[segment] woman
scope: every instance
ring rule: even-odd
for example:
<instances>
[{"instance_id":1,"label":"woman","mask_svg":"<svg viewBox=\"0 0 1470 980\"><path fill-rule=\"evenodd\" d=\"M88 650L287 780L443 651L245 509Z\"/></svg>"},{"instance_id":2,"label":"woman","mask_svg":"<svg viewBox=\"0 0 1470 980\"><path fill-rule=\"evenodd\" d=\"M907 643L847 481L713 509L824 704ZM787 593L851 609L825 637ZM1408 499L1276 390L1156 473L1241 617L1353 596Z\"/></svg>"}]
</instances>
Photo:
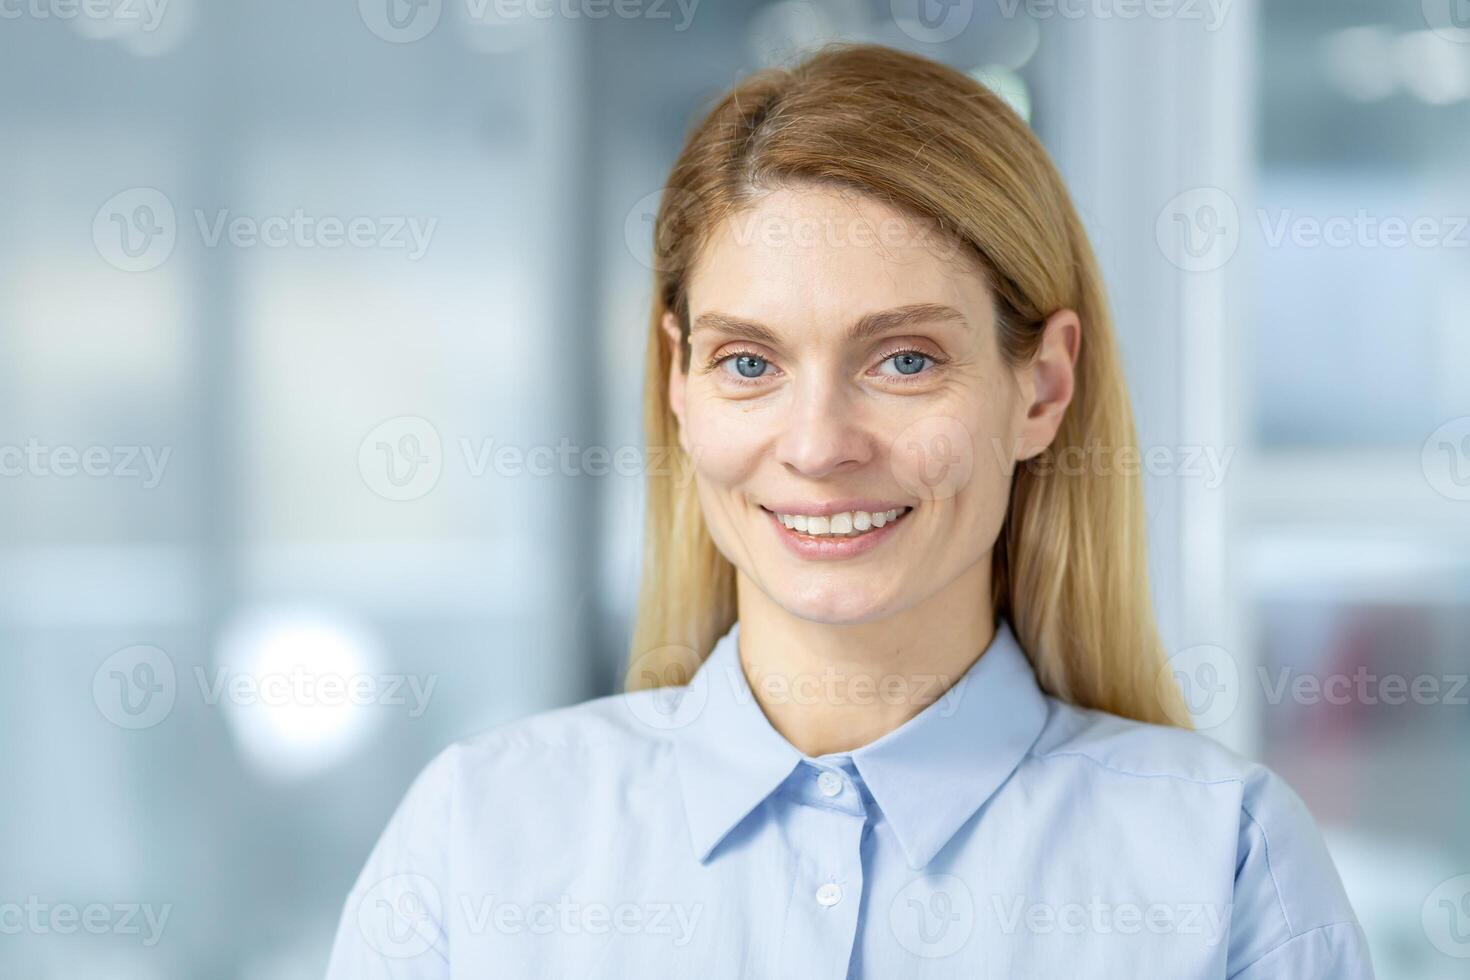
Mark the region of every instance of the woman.
<instances>
[{"instance_id":1,"label":"woman","mask_svg":"<svg viewBox=\"0 0 1470 980\"><path fill-rule=\"evenodd\" d=\"M537 715L451 747L426 768L391 821L346 905L329 971L331 977L867 977L1370 978L1364 939L1309 813L1281 779L1194 733L1163 658L1148 603L1138 468L1119 464L1135 437L1095 261L1059 176L1027 127L979 83L939 64L878 46L829 46L793 69L758 72L727 93L685 142L655 222L656 289L647 360L646 425L650 446L676 446L694 482L650 478L644 577L627 694Z\"/></svg>"}]
</instances>

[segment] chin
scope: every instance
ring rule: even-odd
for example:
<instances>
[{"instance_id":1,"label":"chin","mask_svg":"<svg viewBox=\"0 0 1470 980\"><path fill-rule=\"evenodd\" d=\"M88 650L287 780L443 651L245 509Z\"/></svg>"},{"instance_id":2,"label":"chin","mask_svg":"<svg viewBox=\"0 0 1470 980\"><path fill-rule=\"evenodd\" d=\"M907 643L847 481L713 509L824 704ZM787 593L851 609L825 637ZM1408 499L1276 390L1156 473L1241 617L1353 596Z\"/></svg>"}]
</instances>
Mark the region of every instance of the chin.
<instances>
[{"instance_id":1,"label":"chin","mask_svg":"<svg viewBox=\"0 0 1470 980\"><path fill-rule=\"evenodd\" d=\"M856 625L885 618L894 612L893 597L885 593L870 593L837 583L808 583L805 588L799 587L783 590L782 594L772 596L789 614L808 621L828 625Z\"/></svg>"}]
</instances>

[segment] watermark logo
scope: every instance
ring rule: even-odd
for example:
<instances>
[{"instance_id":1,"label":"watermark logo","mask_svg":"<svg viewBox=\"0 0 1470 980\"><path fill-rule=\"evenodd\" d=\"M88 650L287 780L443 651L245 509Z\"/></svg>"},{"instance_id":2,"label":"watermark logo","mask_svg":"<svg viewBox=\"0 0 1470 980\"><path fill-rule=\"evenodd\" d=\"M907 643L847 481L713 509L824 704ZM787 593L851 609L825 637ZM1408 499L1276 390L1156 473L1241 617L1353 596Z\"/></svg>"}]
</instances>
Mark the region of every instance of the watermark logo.
<instances>
[{"instance_id":1,"label":"watermark logo","mask_svg":"<svg viewBox=\"0 0 1470 980\"><path fill-rule=\"evenodd\" d=\"M413 43L425 37L437 26L442 13L442 0L358 0L359 13L364 24L377 37L391 43Z\"/></svg>"},{"instance_id":2,"label":"watermark logo","mask_svg":"<svg viewBox=\"0 0 1470 980\"><path fill-rule=\"evenodd\" d=\"M1470 501L1470 416L1464 416L1445 423L1433 432L1424 444L1421 454L1421 466L1427 481L1436 492L1451 500Z\"/></svg>"},{"instance_id":3,"label":"watermark logo","mask_svg":"<svg viewBox=\"0 0 1470 980\"><path fill-rule=\"evenodd\" d=\"M391 501L409 501L421 498L434 489L443 473L443 452L439 433L431 422L418 416L399 416L382 422L366 435L359 447L358 458L359 471L367 486L377 495Z\"/></svg>"},{"instance_id":4,"label":"watermark logo","mask_svg":"<svg viewBox=\"0 0 1470 980\"><path fill-rule=\"evenodd\" d=\"M645 194L636 201L625 216L623 231L625 247L637 262L646 269L656 272L661 262L660 244L656 239L657 221L661 208L666 212L665 230L670 241L676 241L694 234L701 225L704 215L704 206L699 196L691 192L665 187Z\"/></svg>"},{"instance_id":5,"label":"watermark logo","mask_svg":"<svg viewBox=\"0 0 1470 980\"><path fill-rule=\"evenodd\" d=\"M442 902L437 888L429 878L419 874L397 874L383 880L364 893L358 904L357 920L360 931L369 946L382 956L395 959L407 959L421 955L433 948L441 937Z\"/></svg>"},{"instance_id":6,"label":"watermark logo","mask_svg":"<svg viewBox=\"0 0 1470 980\"><path fill-rule=\"evenodd\" d=\"M901 946L914 955L925 958L941 958L955 954L969 941L975 926L975 906L972 894L964 881L954 874L924 875L910 882L896 894L889 908L889 923L893 934Z\"/></svg>"},{"instance_id":7,"label":"watermark logo","mask_svg":"<svg viewBox=\"0 0 1470 980\"><path fill-rule=\"evenodd\" d=\"M1461 44L1470 44L1470 0L1422 0L1421 5L1423 16L1430 29L1439 37L1452 43Z\"/></svg>"},{"instance_id":8,"label":"watermark logo","mask_svg":"<svg viewBox=\"0 0 1470 980\"><path fill-rule=\"evenodd\" d=\"M691 686L691 681L703 662L692 648L677 643L654 648L633 659L626 674L624 700L631 714L640 722L652 729L666 731L684 726L700 715L707 701L708 691L705 685Z\"/></svg>"},{"instance_id":9,"label":"watermark logo","mask_svg":"<svg viewBox=\"0 0 1470 980\"><path fill-rule=\"evenodd\" d=\"M890 10L893 22L909 37L921 43L940 44L954 39L964 32L975 16L975 0L890 0Z\"/></svg>"},{"instance_id":10,"label":"watermark logo","mask_svg":"<svg viewBox=\"0 0 1470 980\"><path fill-rule=\"evenodd\" d=\"M1237 251L1241 236L1241 226L1238 208L1231 196L1217 187L1199 187L1178 194L1164 205L1156 220L1156 239L1162 253L1170 263L1185 271L1196 272L1213 271L1223 267Z\"/></svg>"},{"instance_id":11,"label":"watermark logo","mask_svg":"<svg viewBox=\"0 0 1470 980\"><path fill-rule=\"evenodd\" d=\"M177 694L177 676L172 659L159 647L147 645L135 645L115 652L98 667L93 677L93 699L103 717L119 727L134 730L150 728L164 720L172 710Z\"/></svg>"},{"instance_id":12,"label":"watermark logo","mask_svg":"<svg viewBox=\"0 0 1470 980\"><path fill-rule=\"evenodd\" d=\"M1447 956L1460 959L1470 959L1470 873L1451 878L1438 885L1424 901L1421 911L1421 921L1425 934L1434 947Z\"/></svg>"},{"instance_id":13,"label":"watermark logo","mask_svg":"<svg viewBox=\"0 0 1470 980\"><path fill-rule=\"evenodd\" d=\"M951 416L926 416L906 426L891 445L890 468L895 478L904 489L924 502L952 498L971 481L975 460L975 449L972 435L963 422Z\"/></svg>"},{"instance_id":14,"label":"watermark logo","mask_svg":"<svg viewBox=\"0 0 1470 980\"><path fill-rule=\"evenodd\" d=\"M1241 695L1241 679L1235 659L1225 650L1218 646L1203 644L1190 647L1175 654L1159 669L1157 680L1159 698L1175 723L1205 730L1219 726L1233 716ZM1182 711L1178 706L1182 697Z\"/></svg>"},{"instance_id":15,"label":"watermark logo","mask_svg":"<svg viewBox=\"0 0 1470 980\"><path fill-rule=\"evenodd\" d=\"M177 238L177 220L172 202L161 190L149 187L135 187L120 192L104 202L94 217L92 232L93 243L102 258L117 269L127 272L145 272L162 265L173 252Z\"/></svg>"}]
</instances>

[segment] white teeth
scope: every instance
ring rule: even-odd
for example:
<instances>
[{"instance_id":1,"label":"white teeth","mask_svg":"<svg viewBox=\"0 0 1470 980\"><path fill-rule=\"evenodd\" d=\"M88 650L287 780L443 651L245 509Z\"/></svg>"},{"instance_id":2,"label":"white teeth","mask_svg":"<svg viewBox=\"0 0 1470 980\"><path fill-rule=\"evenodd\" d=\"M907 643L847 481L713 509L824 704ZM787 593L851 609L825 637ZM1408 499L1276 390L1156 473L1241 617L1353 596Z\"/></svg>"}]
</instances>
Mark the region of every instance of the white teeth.
<instances>
[{"instance_id":1,"label":"white teeth","mask_svg":"<svg viewBox=\"0 0 1470 980\"><path fill-rule=\"evenodd\" d=\"M895 520L910 508L905 507L876 512L853 511L821 516L793 514L780 514L776 515L783 525L798 532L819 536L856 536Z\"/></svg>"}]
</instances>

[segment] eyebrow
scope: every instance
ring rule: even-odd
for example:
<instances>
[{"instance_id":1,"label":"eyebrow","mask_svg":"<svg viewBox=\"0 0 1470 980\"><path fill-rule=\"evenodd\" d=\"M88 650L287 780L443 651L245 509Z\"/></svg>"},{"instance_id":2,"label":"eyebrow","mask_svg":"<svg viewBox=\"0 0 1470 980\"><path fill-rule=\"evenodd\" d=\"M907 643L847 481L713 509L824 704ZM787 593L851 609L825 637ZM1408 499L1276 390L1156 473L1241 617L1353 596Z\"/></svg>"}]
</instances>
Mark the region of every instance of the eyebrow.
<instances>
[{"instance_id":1,"label":"eyebrow","mask_svg":"<svg viewBox=\"0 0 1470 980\"><path fill-rule=\"evenodd\" d=\"M849 327L846 340L856 343L898 328L924 323L955 321L967 326L963 313L944 304L918 303L866 314ZM704 312L695 320L691 328L691 336L702 329L729 335L745 337L777 347L780 342L773 330L759 323L717 312Z\"/></svg>"}]
</instances>

